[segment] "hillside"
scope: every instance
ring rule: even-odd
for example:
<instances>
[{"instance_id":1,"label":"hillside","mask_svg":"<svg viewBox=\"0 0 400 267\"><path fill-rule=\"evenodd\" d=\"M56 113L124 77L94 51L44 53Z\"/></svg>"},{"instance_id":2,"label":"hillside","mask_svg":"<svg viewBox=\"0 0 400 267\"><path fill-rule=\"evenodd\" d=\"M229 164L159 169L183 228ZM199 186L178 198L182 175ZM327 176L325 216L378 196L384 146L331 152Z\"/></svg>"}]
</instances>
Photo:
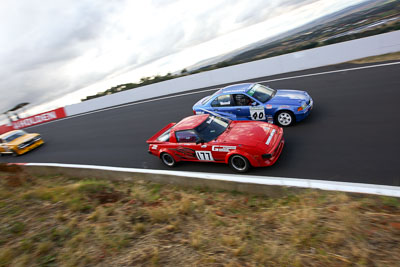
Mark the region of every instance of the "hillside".
<instances>
[{"instance_id":1,"label":"hillside","mask_svg":"<svg viewBox=\"0 0 400 267\"><path fill-rule=\"evenodd\" d=\"M16 166L0 165L0 266L175 266L375 266L397 266L400 260L400 200L395 198L310 190L305 190L273 198L235 192L220 191L204 188L184 188L144 182L111 181L60 176L29 176Z\"/></svg>"}]
</instances>

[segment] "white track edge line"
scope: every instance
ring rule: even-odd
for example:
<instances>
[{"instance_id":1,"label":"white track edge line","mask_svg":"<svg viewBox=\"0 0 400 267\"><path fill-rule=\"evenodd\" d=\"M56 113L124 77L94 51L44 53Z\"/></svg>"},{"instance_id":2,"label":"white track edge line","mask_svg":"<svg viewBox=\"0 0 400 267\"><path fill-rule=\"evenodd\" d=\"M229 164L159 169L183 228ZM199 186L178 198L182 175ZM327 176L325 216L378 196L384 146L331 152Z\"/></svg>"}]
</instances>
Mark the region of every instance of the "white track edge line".
<instances>
[{"instance_id":1,"label":"white track edge line","mask_svg":"<svg viewBox=\"0 0 400 267\"><path fill-rule=\"evenodd\" d=\"M101 170L136 173L153 174L170 175L174 176L195 178L213 180L228 181L240 183L246 183L278 186L293 187L319 189L323 190L370 194L396 197L400 197L400 187L383 185L345 182L293 178L281 177L259 176L228 174L206 173L196 172L178 171L158 170L134 168L114 167L91 165L69 164L47 163L26 163L25 166L51 167L74 168Z\"/></svg>"}]
</instances>

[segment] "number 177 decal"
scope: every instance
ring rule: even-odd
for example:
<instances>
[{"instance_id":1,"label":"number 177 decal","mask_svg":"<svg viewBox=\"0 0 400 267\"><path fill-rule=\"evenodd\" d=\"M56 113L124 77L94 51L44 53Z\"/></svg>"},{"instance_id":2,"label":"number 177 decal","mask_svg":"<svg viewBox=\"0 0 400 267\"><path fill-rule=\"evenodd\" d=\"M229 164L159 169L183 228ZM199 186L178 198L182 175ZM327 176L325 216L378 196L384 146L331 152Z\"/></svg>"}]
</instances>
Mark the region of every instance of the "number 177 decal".
<instances>
[{"instance_id":1,"label":"number 177 decal","mask_svg":"<svg viewBox=\"0 0 400 267\"><path fill-rule=\"evenodd\" d=\"M202 161L214 161L214 160L210 151L195 151L196 153L197 158Z\"/></svg>"}]
</instances>

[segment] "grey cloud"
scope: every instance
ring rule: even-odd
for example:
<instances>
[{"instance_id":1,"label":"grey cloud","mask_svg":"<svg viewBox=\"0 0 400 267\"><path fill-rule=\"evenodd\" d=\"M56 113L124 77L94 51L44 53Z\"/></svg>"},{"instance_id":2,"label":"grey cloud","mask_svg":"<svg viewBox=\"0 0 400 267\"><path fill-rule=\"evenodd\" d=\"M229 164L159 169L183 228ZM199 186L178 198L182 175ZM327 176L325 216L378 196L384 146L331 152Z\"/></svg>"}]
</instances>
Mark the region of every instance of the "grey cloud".
<instances>
[{"instance_id":1,"label":"grey cloud","mask_svg":"<svg viewBox=\"0 0 400 267\"><path fill-rule=\"evenodd\" d=\"M61 11L60 15L54 14L50 15L48 21L42 21L30 28L23 34L34 37L21 44L17 44L10 54L6 56L6 60L13 62L17 62L26 68L30 68L44 63L48 63L70 59L79 55L80 49L84 43L94 39L97 33L103 26L105 22L103 18L104 11L91 10L85 7L85 11L81 13L78 9L66 14ZM14 58L18 57L17 61Z\"/></svg>"},{"instance_id":2,"label":"grey cloud","mask_svg":"<svg viewBox=\"0 0 400 267\"><path fill-rule=\"evenodd\" d=\"M13 4L7 6L19 15L9 27L15 26L15 32L11 32L11 36L7 36L10 42L0 55L2 64L0 68L0 88L2 95L8 95L7 100L0 103L0 111L5 110L20 102L31 102L37 104L59 97L74 90L80 89L82 84L86 84L90 80L103 78L106 74L84 74L80 77L74 78L80 82L71 81L62 76L62 65L80 56L87 48L95 45L99 34L103 32L108 23L107 19L109 14L118 11L119 0L102 6L96 5L96 1L80 1L78 5L72 6L69 1L41 1L39 6L32 1L21 5ZM113 71L117 67L109 68Z\"/></svg>"},{"instance_id":3,"label":"grey cloud","mask_svg":"<svg viewBox=\"0 0 400 267\"><path fill-rule=\"evenodd\" d=\"M152 3L154 7L161 8L168 6L179 1L179 0L178 1L168 0L151 0L151 4Z\"/></svg>"},{"instance_id":4,"label":"grey cloud","mask_svg":"<svg viewBox=\"0 0 400 267\"><path fill-rule=\"evenodd\" d=\"M261 22L279 15L283 12L287 12L291 10L299 7L313 2L317 2L319 0L287 0L273 1L255 0L248 3L246 10L242 10L244 12L237 17L236 22L240 23L244 26L247 26Z\"/></svg>"},{"instance_id":5,"label":"grey cloud","mask_svg":"<svg viewBox=\"0 0 400 267\"><path fill-rule=\"evenodd\" d=\"M39 105L53 100L59 97L82 88L89 85L95 81L104 78L104 74L92 73L86 73L72 80L65 79L62 75L58 75L58 69L50 69L46 68L45 70L37 69L18 73L11 79L5 79L2 83L2 94L11 94L12 92L14 102L9 102L8 105L4 106L1 111L4 111L21 102L29 102L35 105ZM46 73L44 76L42 72Z\"/></svg>"},{"instance_id":6,"label":"grey cloud","mask_svg":"<svg viewBox=\"0 0 400 267\"><path fill-rule=\"evenodd\" d=\"M258 0L246 1L245 8L237 11L237 7L245 1L236 0L226 0L220 2L198 14L194 17L185 17L183 13L181 18L172 18L168 21L168 25L160 25L160 30L153 35L152 38L144 40L143 44L152 56L145 56L146 60L139 63L143 64L151 62L161 57L169 55L184 49L213 39L226 32L222 28L225 19L235 12L238 12L234 22L240 24L231 30L249 26L263 21L269 18L277 15L276 9L279 7L280 12L308 3L318 1L316 0L286 0L272 1ZM177 1L154 0L151 2L158 6L164 6L171 5ZM192 27L187 27L190 21L195 19L196 23L191 23Z\"/></svg>"}]
</instances>

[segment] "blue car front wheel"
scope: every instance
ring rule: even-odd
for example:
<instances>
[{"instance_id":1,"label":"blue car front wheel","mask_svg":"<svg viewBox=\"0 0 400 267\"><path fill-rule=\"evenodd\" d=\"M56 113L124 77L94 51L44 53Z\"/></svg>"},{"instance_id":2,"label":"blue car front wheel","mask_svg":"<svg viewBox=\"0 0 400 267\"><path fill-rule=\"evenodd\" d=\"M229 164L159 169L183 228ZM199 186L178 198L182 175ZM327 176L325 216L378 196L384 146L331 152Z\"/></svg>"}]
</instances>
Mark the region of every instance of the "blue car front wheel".
<instances>
[{"instance_id":1,"label":"blue car front wheel","mask_svg":"<svg viewBox=\"0 0 400 267\"><path fill-rule=\"evenodd\" d=\"M276 123L280 126L282 127L286 127L292 125L295 121L295 117L293 113L285 110L286 111L281 111L276 114L275 119Z\"/></svg>"}]
</instances>

